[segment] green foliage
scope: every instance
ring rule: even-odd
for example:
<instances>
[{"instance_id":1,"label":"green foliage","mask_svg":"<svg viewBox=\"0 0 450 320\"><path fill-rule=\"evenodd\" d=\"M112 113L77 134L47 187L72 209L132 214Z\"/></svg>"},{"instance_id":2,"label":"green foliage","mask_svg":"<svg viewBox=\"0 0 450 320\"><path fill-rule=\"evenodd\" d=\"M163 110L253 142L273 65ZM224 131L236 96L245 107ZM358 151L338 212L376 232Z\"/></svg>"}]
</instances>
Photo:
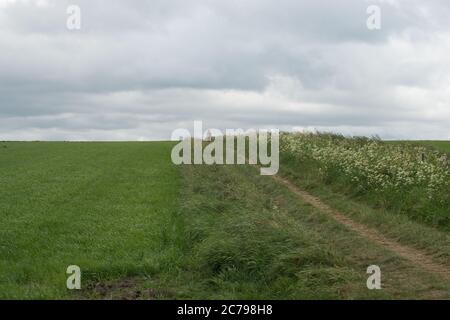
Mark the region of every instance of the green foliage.
<instances>
[{"instance_id":1,"label":"green foliage","mask_svg":"<svg viewBox=\"0 0 450 320\"><path fill-rule=\"evenodd\" d=\"M248 299L342 298L339 288L351 284L356 288L348 296L357 296L364 292L365 282L361 276L365 270L352 271L349 262L333 249L331 242L323 240L319 232L310 229L300 219L290 217L285 205L274 202L274 197L281 201L283 194L277 185L268 178L261 180L255 169L235 166L200 166L186 168L184 181L187 187L184 192L185 201L182 210L187 241L190 245L187 268L194 274L193 283L190 293L187 297L203 298ZM304 207L299 208L294 201L291 208L303 212L305 220L312 213L310 208Z\"/></svg>"},{"instance_id":2,"label":"green foliage","mask_svg":"<svg viewBox=\"0 0 450 320\"><path fill-rule=\"evenodd\" d=\"M66 268L70 265L79 265L82 271L82 285L102 279L113 279L141 275L150 275L163 269L167 270L176 263L178 246L168 245L174 236L172 218L178 208L179 184L179 169L171 164L170 157L171 143L6 143L8 148L0 150L0 298L51 298L66 297L73 294L66 289Z\"/></svg>"},{"instance_id":3,"label":"green foliage","mask_svg":"<svg viewBox=\"0 0 450 320\"><path fill-rule=\"evenodd\" d=\"M371 243L305 203L270 177L261 177L255 167L247 166L173 166L170 160L171 143L6 143L7 148L0 149L0 261L0 297L24 299L84 298L151 299L183 298L192 299L346 299L448 297L448 285L422 273L391 252ZM383 226L404 226L398 237L420 238L422 247L432 247L434 253L447 259L449 238L435 231L390 220L390 214ZM371 291L366 288L366 267L374 263L379 264L386 275L387 286L383 290ZM66 267L75 264L82 269L82 292L73 292L66 289ZM293 168L300 163L293 155L283 154L284 168ZM318 162L308 159L312 173ZM311 178L310 183L324 183Z\"/></svg>"},{"instance_id":4,"label":"green foliage","mask_svg":"<svg viewBox=\"0 0 450 320\"><path fill-rule=\"evenodd\" d=\"M298 170L313 170L314 174L324 183L339 186L344 190L373 204L439 227L450 231L450 170L443 160L446 156L437 150L414 144L398 143L387 143L377 139L359 138L348 138L338 135L323 133L314 134L283 134L281 141L281 151L287 165L294 166Z\"/></svg>"}]
</instances>

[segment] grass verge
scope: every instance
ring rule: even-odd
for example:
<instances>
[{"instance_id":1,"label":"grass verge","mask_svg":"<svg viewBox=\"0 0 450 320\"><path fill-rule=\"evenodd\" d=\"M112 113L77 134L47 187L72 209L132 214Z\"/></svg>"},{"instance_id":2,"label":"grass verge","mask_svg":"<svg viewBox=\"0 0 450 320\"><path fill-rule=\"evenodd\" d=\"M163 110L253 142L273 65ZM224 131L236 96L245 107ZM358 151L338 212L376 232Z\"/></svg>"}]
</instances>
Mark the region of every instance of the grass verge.
<instances>
[{"instance_id":1,"label":"grass verge","mask_svg":"<svg viewBox=\"0 0 450 320\"><path fill-rule=\"evenodd\" d=\"M426 273L407 261L359 236L309 205L304 203L295 195L269 177L260 176L255 168L247 166L185 166L183 172L183 204L178 216L183 222L184 254L183 263L171 282L167 283L156 278L149 279L141 286L157 291L171 291L176 298L198 299L343 299L450 298L450 285L434 275ZM371 291L366 288L367 267L373 264L379 265L383 273L383 290Z\"/></svg>"}]
</instances>

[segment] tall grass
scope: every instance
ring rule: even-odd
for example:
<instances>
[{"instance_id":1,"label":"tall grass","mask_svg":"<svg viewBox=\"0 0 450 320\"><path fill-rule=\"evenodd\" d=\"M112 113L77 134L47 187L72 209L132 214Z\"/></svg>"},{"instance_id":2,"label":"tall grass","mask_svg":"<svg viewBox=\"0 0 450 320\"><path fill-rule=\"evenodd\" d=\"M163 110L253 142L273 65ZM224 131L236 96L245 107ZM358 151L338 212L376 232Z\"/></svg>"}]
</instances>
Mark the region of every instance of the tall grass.
<instances>
[{"instance_id":1,"label":"tall grass","mask_svg":"<svg viewBox=\"0 0 450 320\"><path fill-rule=\"evenodd\" d=\"M318 179L327 184L338 186L344 191L362 199L377 207L381 207L400 214L405 214L417 220L445 229L450 231L450 174L449 167L445 163L445 155L438 150L412 144L394 144L384 142L377 138L346 137L329 133L309 133L305 134L283 134L281 141L281 152L286 164L294 167L298 170L310 170L316 173Z\"/></svg>"}]
</instances>

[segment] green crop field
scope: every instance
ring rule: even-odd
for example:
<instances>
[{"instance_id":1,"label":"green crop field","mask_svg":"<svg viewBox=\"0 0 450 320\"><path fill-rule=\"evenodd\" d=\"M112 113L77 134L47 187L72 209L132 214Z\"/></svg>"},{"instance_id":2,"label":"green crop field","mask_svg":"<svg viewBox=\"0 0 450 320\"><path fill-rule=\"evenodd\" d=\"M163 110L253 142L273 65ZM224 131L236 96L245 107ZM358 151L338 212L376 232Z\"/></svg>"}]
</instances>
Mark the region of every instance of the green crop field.
<instances>
[{"instance_id":1,"label":"green crop field","mask_svg":"<svg viewBox=\"0 0 450 320\"><path fill-rule=\"evenodd\" d=\"M421 143L428 144L429 144L432 146L445 152L450 153L450 141L425 141Z\"/></svg>"},{"instance_id":2,"label":"green crop field","mask_svg":"<svg viewBox=\"0 0 450 320\"><path fill-rule=\"evenodd\" d=\"M436 149L446 153L450 154L450 141L440 140L430 141L432 140L421 140L413 141L415 140L412 140L408 141L389 141L389 143L399 144L397 143L403 144L418 145Z\"/></svg>"},{"instance_id":3,"label":"green crop field","mask_svg":"<svg viewBox=\"0 0 450 320\"><path fill-rule=\"evenodd\" d=\"M362 172L358 183L347 179L346 172L313 159L303 157L298 148L291 154L282 140L280 176L287 178L356 222L376 230L411 250L419 250L439 267L429 267L420 260L410 259L394 246L385 247L367 234L361 234L339 222L319 207L310 204L273 177L260 175L256 167L247 165L173 166L170 157L173 142L67 143L34 142L30 143L0 142L0 298L37 299L184 299L347 299L450 298L450 281L437 271L450 267L450 237L441 204L435 206L424 198L419 199L420 210L405 196L405 205L385 192L368 189ZM367 290L367 266L376 264L382 269L383 290ZM66 288L66 270L69 265L78 265L82 272L82 289L71 291ZM446 201L445 192L436 196L439 201ZM364 188L353 192L360 183Z\"/></svg>"},{"instance_id":4,"label":"green crop field","mask_svg":"<svg viewBox=\"0 0 450 320\"><path fill-rule=\"evenodd\" d=\"M0 150L0 235L0 297L5 298L55 298L68 296L65 282L68 265L80 265L85 279L123 278L132 275L146 274L163 262L160 258L165 250L164 243L171 217L177 208L180 181L179 170L172 165L170 159L171 143L5 143Z\"/></svg>"},{"instance_id":5,"label":"green crop field","mask_svg":"<svg viewBox=\"0 0 450 320\"><path fill-rule=\"evenodd\" d=\"M430 146L448 153L450 153L450 141L416 141L416 143L421 144L426 146Z\"/></svg>"}]
</instances>

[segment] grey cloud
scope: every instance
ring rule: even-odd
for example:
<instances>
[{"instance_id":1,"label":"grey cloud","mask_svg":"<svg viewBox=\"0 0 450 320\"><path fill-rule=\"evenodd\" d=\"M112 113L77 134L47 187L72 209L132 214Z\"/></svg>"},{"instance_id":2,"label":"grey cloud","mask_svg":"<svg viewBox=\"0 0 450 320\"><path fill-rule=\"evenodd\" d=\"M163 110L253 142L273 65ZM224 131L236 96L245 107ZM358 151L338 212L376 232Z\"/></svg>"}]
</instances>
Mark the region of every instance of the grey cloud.
<instances>
[{"instance_id":1,"label":"grey cloud","mask_svg":"<svg viewBox=\"0 0 450 320\"><path fill-rule=\"evenodd\" d=\"M365 126L388 136L393 132L401 136L422 134L428 138L447 138L450 122L448 109L450 60L446 55L450 46L449 20L450 6L448 1L423 2L416 0L363 1L357 0L329 1L260 0L238 1L174 1L158 0L133 2L96 0L48 1L50 5L39 7L30 2L26 5L19 1L0 10L0 139L31 139L34 135L41 139L113 139L168 138L173 129L199 118L214 125L301 127L313 126L366 133ZM68 4L78 4L82 10L82 30L70 32L66 28L66 9ZM369 4L378 4L382 11L382 30L370 32L366 27L366 9ZM423 126L423 131L410 129Z\"/></svg>"}]
</instances>

